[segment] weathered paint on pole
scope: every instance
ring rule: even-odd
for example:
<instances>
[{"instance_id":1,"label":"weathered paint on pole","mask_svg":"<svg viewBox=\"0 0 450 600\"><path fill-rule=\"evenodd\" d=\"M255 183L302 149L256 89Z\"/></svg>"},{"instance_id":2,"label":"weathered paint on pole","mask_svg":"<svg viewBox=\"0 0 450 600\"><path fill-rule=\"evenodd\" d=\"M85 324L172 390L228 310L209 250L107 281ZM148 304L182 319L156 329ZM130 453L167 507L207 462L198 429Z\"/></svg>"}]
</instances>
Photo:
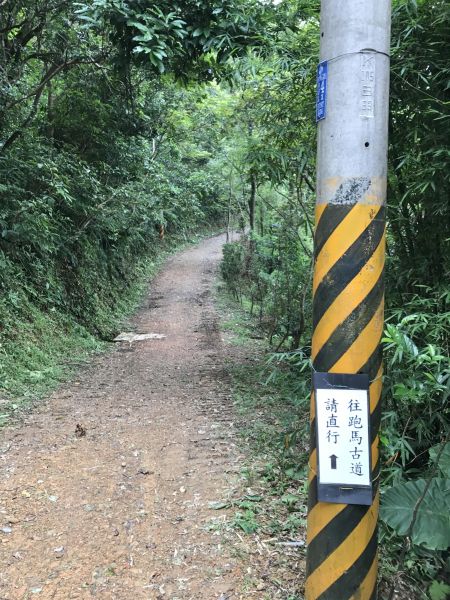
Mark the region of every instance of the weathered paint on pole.
<instances>
[{"instance_id":1,"label":"weathered paint on pole","mask_svg":"<svg viewBox=\"0 0 450 600\"><path fill-rule=\"evenodd\" d=\"M374 496L372 506L324 503L317 500L317 465L314 397L311 403L311 439L306 600L374 600L377 596L377 540L379 456L378 447L382 366L380 343L383 327L384 293L383 273L385 250L385 209L387 170L388 99L389 91L390 0L322 0L320 61L327 65L326 112L318 126L318 171L316 215L312 358L315 371L350 374L367 373L370 380L371 444Z\"/></svg>"}]
</instances>

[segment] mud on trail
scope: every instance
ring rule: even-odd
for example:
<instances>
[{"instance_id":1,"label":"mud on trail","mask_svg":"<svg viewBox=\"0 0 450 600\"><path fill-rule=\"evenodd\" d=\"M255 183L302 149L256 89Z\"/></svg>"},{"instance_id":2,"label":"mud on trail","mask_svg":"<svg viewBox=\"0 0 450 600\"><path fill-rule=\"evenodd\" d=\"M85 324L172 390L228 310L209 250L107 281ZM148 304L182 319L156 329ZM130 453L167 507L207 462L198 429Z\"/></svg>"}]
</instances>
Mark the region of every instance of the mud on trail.
<instances>
[{"instance_id":1,"label":"mud on trail","mask_svg":"<svg viewBox=\"0 0 450 600\"><path fill-rule=\"evenodd\" d=\"M0 600L34 598L65 600L97 597L116 600L165 599L238 599L235 587L240 577L240 567L234 562L217 531L208 526L214 516L207 503L221 499L236 468L237 451L234 445L233 418L217 316L211 300L211 290L224 239L219 235L173 257L153 283L148 297L131 324L135 332L164 334L166 338L119 344L110 352L95 358L88 368L78 375L79 380L63 386L19 425L2 431L0 446L1 491L0 502Z\"/></svg>"}]
</instances>

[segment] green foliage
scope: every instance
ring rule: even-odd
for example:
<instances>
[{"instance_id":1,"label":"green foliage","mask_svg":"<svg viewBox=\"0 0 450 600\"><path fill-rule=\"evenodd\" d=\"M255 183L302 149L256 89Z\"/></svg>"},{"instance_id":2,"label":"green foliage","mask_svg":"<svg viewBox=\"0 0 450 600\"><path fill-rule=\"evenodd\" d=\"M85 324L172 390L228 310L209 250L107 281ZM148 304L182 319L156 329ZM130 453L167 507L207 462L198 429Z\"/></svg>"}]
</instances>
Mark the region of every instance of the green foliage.
<instances>
[{"instance_id":1,"label":"green foliage","mask_svg":"<svg viewBox=\"0 0 450 600\"><path fill-rule=\"evenodd\" d=\"M77 17L83 24L83 29L98 34L107 34L118 49L121 62L131 57L138 64L151 66L160 73L170 70L185 78L195 73L203 78L211 79L212 69L235 53L250 45L258 43L260 31L273 15L270 5L265 6L249 0L229 0L219 3L209 0L179 0L175 2L155 2L151 0L140 0L129 4L118 0L95 0L89 3L77 3Z\"/></svg>"},{"instance_id":2,"label":"green foliage","mask_svg":"<svg viewBox=\"0 0 450 600\"><path fill-rule=\"evenodd\" d=\"M387 373L384 386L385 404L381 438L385 458L389 466L387 470L388 479L402 479L404 469L411 474L419 472L426 462L426 451L437 443L440 437L448 428L450 366L448 357L450 313L447 309L447 295L436 292L426 299L416 294L400 309L393 311L387 324L384 338Z\"/></svg>"},{"instance_id":3,"label":"green foliage","mask_svg":"<svg viewBox=\"0 0 450 600\"><path fill-rule=\"evenodd\" d=\"M310 292L311 257L311 242L305 234L303 213L298 214L282 196L274 196L272 208L266 208L264 214L266 221L262 224L263 234L252 233L251 238L225 246L223 251L224 257L221 269L222 275L229 288L237 298L244 302L248 299L251 313L258 312L260 324L267 334L269 341L279 348L288 343L292 348L298 348L302 341L305 346L311 332L310 325L311 297Z\"/></svg>"},{"instance_id":4,"label":"green foliage","mask_svg":"<svg viewBox=\"0 0 450 600\"><path fill-rule=\"evenodd\" d=\"M450 479L450 443L446 443L443 449L438 446L431 448L429 452L430 458L431 463L436 465L437 470L439 475L444 478Z\"/></svg>"},{"instance_id":5,"label":"green foliage","mask_svg":"<svg viewBox=\"0 0 450 600\"><path fill-rule=\"evenodd\" d=\"M255 513L252 509L248 509L243 512L238 512L236 513L233 521L233 525L241 530L247 534L253 533L257 531L259 527L256 517Z\"/></svg>"},{"instance_id":6,"label":"green foliage","mask_svg":"<svg viewBox=\"0 0 450 600\"><path fill-rule=\"evenodd\" d=\"M1 386L0 397L6 394L15 400L9 404L3 404L0 424L6 423L12 414L21 409L24 401L26 403L47 392L82 363L87 353L98 351L104 346L83 327L75 323L67 316L55 311L47 313L39 308L19 291L14 293L10 292L7 298L0 303L0 316L3 328L0 345L0 376ZM15 303L16 311L7 306L8 300Z\"/></svg>"},{"instance_id":7,"label":"green foliage","mask_svg":"<svg viewBox=\"0 0 450 600\"><path fill-rule=\"evenodd\" d=\"M393 25L390 143L390 171L388 196L391 207L390 218L393 268L390 273L394 280L392 298L396 302L403 302L393 291L409 292L415 283L438 285L445 279L449 269L450 207L448 200L450 181L448 138L450 134L449 89L450 68L449 27L449 13L447 0L432 2L424 0L399 0L394 2Z\"/></svg>"},{"instance_id":8,"label":"green foliage","mask_svg":"<svg viewBox=\"0 0 450 600\"><path fill-rule=\"evenodd\" d=\"M243 246L238 242L224 244L223 249L222 248L223 258L220 267L222 277L237 299L239 297L240 279L242 275L244 252Z\"/></svg>"},{"instance_id":9,"label":"green foliage","mask_svg":"<svg viewBox=\"0 0 450 600\"><path fill-rule=\"evenodd\" d=\"M421 545L430 550L445 550L450 544L450 479L438 478L433 478L427 490L427 480L419 479L393 486L384 493L380 514L381 518L401 536L409 533L414 544ZM423 500L418 507L416 515L414 510L423 495ZM410 527L414 514L416 518L410 533Z\"/></svg>"},{"instance_id":10,"label":"green foliage","mask_svg":"<svg viewBox=\"0 0 450 600\"><path fill-rule=\"evenodd\" d=\"M450 594L450 585L445 584L445 583L434 580L429 589L428 592L431 600L447 600Z\"/></svg>"}]
</instances>

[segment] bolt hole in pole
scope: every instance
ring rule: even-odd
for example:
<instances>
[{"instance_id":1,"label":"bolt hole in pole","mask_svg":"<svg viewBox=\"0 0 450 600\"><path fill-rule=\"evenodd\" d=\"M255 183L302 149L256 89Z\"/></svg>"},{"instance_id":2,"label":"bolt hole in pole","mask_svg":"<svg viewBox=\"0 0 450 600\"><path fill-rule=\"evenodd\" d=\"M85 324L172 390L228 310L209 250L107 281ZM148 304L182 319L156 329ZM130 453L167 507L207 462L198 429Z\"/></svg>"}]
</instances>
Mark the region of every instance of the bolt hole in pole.
<instances>
[{"instance_id":1,"label":"bolt hole in pole","mask_svg":"<svg viewBox=\"0 0 450 600\"><path fill-rule=\"evenodd\" d=\"M368 148L370 144L369 142L365 142L365 144L364 144L366 148Z\"/></svg>"}]
</instances>

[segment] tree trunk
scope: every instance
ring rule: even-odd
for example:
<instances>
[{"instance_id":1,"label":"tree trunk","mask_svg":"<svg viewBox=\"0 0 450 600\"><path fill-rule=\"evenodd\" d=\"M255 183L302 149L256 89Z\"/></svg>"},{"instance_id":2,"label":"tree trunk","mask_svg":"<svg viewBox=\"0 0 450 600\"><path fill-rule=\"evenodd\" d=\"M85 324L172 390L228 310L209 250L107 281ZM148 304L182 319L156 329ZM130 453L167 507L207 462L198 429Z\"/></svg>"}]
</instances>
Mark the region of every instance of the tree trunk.
<instances>
[{"instance_id":1,"label":"tree trunk","mask_svg":"<svg viewBox=\"0 0 450 600\"><path fill-rule=\"evenodd\" d=\"M53 141L54 137L54 101L52 85L52 81L49 81L47 88L47 118L48 122L47 133L49 140Z\"/></svg>"},{"instance_id":2,"label":"tree trunk","mask_svg":"<svg viewBox=\"0 0 450 600\"><path fill-rule=\"evenodd\" d=\"M256 198L257 184L256 180L256 176L254 172L251 172L250 177L250 182L251 186L250 197L248 202L249 210L249 219L250 229L253 233L255 226L255 220Z\"/></svg>"}]
</instances>

